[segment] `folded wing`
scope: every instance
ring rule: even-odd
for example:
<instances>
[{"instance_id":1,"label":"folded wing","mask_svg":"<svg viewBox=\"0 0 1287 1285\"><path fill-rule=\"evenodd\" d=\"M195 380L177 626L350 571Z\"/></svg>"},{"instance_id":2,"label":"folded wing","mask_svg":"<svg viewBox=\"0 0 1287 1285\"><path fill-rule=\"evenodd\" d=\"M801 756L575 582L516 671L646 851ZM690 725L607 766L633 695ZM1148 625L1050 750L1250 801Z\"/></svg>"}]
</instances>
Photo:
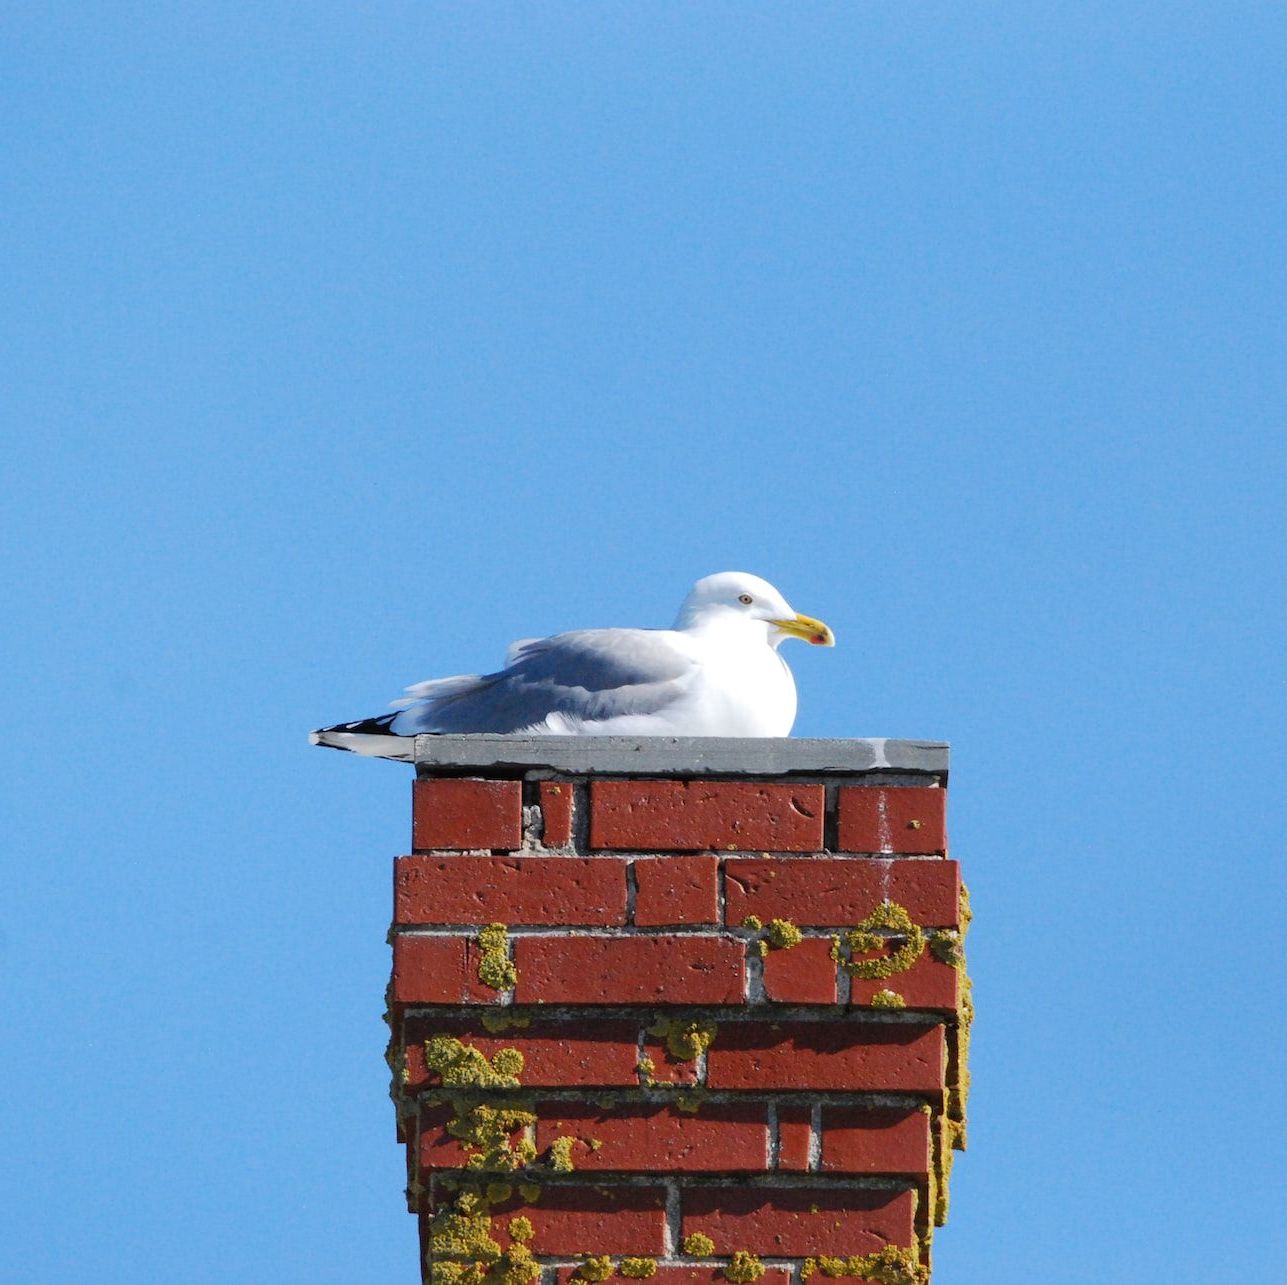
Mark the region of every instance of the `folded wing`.
<instances>
[{"instance_id":1,"label":"folded wing","mask_svg":"<svg viewBox=\"0 0 1287 1285\"><path fill-rule=\"evenodd\" d=\"M619 716L656 713L683 696L696 665L678 635L669 630L607 629L576 631L514 644L510 650L508 667L493 674L433 680L408 689L408 697L390 729L400 736L420 733L519 732L539 727L552 715L583 722L596 722Z\"/></svg>"}]
</instances>

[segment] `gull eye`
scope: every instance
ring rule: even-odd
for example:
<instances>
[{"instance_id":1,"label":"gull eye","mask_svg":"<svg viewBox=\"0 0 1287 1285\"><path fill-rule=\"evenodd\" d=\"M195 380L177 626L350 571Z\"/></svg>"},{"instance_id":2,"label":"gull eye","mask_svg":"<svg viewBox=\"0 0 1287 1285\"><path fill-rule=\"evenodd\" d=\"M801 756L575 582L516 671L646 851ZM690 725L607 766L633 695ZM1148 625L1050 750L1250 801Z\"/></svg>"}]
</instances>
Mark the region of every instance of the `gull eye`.
<instances>
[{"instance_id":1,"label":"gull eye","mask_svg":"<svg viewBox=\"0 0 1287 1285\"><path fill-rule=\"evenodd\" d=\"M753 599L751 595L746 593L740 594L738 600L741 604L750 606L753 602Z\"/></svg>"}]
</instances>

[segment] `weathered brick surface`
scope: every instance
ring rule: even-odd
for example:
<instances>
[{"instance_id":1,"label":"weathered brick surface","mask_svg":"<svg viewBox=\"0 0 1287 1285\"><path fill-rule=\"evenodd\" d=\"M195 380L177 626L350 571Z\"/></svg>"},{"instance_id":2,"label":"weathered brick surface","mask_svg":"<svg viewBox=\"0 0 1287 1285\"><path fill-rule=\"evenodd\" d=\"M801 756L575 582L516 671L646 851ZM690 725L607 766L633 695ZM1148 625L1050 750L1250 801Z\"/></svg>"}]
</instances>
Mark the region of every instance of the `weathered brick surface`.
<instances>
[{"instance_id":1,"label":"weathered brick surface","mask_svg":"<svg viewBox=\"0 0 1287 1285\"><path fill-rule=\"evenodd\" d=\"M829 939L809 938L788 949L770 950L763 960L763 983L766 999L777 1002L833 1004L837 1001L837 965L832 956L832 944Z\"/></svg>"},{"instance_id":2,"label":"weathered brick surface","mask_svg":"<svg viewBox=\"0 0 1287 1285\"><path fill-rule=\"evenodd\" d=\"M888 1243L909 1247L915 1243L914 1216L916 1197L913 1190L809 1188L754 1188L744 1186L689 1188L682 1195L683 1235L699 1232L709 1236L719 1246L735 1246L759 1255L785 1256L844 1255L872 1253Z\"/></svg>"},{"instance_id":3,"label":"weathered brick surface","mask_svg":"<svg viewBox=\"0 0 1287 1285\"><path fill-rule=\"evenodd\" d=\"M851 927L866 917L886 899L904 906L913 920L924 927L956 927L959 921L960 888L959 867L955 861L868 859L829 860L814 858L786 858L766 859L732 858L725 860L726 923L739 924L750 914L767 922L774 918L788 919L804 927Z\"/></svg>"},{"instance_id":4,"label":"weathered brick surface","mask_svg":"<svg viewBox=\"0 0 1287 1285\"><path fill-rule=\"evenodd\" d=\"M664 1251L665 1223L665 1189L660 1187L547 1186L533 1205L517 1199L499 1207L498 1222L519 1212L530 1220L535 1232L532 1243L545 1256L574 1256L589 1253L655 1256Z\"/></svg>"},{"instance_id":5,"label":"weathered brick surface","mask_svg":"<svg viewBox=\"0 0 1287 1285\"><path fill-rule=\"evenodd\" d=\"M597 778L504 780L428 776L415 786L414 854L396 861L390 1051L411 1205L420 1212L424 1250L435 1201L446 1211L465 1183L482 1196L486 1235L507 1250L513 1217L527 1218L544 1279L575 1285L570 1259L599 1256L658 1258L653 1285L727 1285L722 1268L736 1249L780 1259L861 1255L890 1244L926 1254L948 1146L962 1144L945 1115L959 1116L963 974L927 949L908 969L877 981L852 977L846 951L834 959L833 941L887 902L899 905L923 931L962 927L958 864L945 858L944 789L856 783L821 772L821 781ZM459 1135L457 1112L508 1104L536 1114L510 1138L533 1143L537 1159L517 1173L480 1171L478 1145ZM518 982L502 994L479 981L481 928L504 924ZM446 1087L426 1067L425 1042L436 1035L458 1038L457 1081ZM715 1241L710 1261L695 1262L681 1242L696 1231ZM466 1082L474 1072L516 1077L496 1089ZM789 1285L792 1273L771 1265L759 1285ZM773 920L787 920L807 934L792 947L772 945L795 936ZM895 936L871 957L887 955L906 939ZM677 1220L667 1231L667 1187Z\"/></svg>"},{"instance_id":6,"label":"weathered brick surface","mask_svg":"<svg viewBox=\"0 0 1287 1285\"><path fill-rule=\"evenodd\" d=\"M633 937L532 937L516 939L514 957L520 975L514 997L517 1003L626 1004L649 1003L712 1004L741 1002L744 991L744 952L736 941L713 937L683 936Z\"/></svg>"},{"instance_id":7,"label":"weathered brick surface","mask_svg":"<svg viewBox=\"0 0 1287 1285\"><path fill-rule=\"evenodd\" d=\"M659 1186L614 1187L552 1184L543 1188L536 1202L526 1202L516 1190L509 1200L493 1204L490 1209L491 1223L487 1234L506 1250L513 1244L508 1229L509 1219L520 1214L531 1222L534 1234L530 1243L540 1254L552 1257L579 1257L593 1250L597 1253L654 1256L663 1253L665 1230L665 1189ZM456 1193L437 1178L429 1184L421 1199L422 1245L429 1245L428 1226L434 1210L451 1205Z\"/></svg>"},{"instance_id":8,"label":"weathered brick surface","mask_svg":"<svg viewBox=\"0 0 1287 1285\"><path fill-rule=\"evenodd\" d=\"M718 1089L797 1089L940 1094L943 1086L945 1049L942 1026L934 1024L850 1022L742 1022L725 1024L707 1056L707 1084Z\"/></svg>"},{"instance_id":9,"label":"weathered brick surface","mask_svg":"<svg viewBox=\"0 0 1287 1285\"><path fill-rule=\"evenodd\" d=\"M497 992L483 985L477 978L477 953L473 941L463 936L434 936L401 933L395 936L393 944L393 1000L397 1003L486 1003L498 1000Z\"/></svg>"},{"instance_id":10,"label":"weathered brick surface","mask_svg":"<svg viewBox=\"0 0 1287 1285\"><path fill-rule=\"evenodd\" d=\"M400 924L484 924L497 921L512 925L606 926L626 923L626 882L624 861L574 857L470 856L402 856L395 864L395 921Z\"/></svg>"},{"instance_id":11,"label":"weathered brick surface","mask_svg":"<svg viewBox=\"0 0 1287 1285\"><path fill-rule=\"evenodd\" d=\"M591 782L591 848L635 851L734 850L809 851L821 848L824 816L823 786L720 781L628 780L599 779Z\"/></svg>"},{"instance_id":12,"label":"weathered brick surface","mask_svg":"<svg viewBox=\"0 0 1287 1285\"><path fill-rule=\"evenodd\" d=\"M809 1169L812 1137L812 1121L813 1109L809 1106L795 1106L783 1105L778 1108L779 1134L779 1148L778 1167L785 1170L804 1171Z\"/></svg>"},{"instance_id":13,"label":"weathered brick surface","mask_svg":"<svg viewBox=\"0 0 1287 1285\"><path fill-rule=\"evenodd\" d=\"M928 1175L931 1166L930 1115L923 1110L824 1106L822 1112L821 1171L860 1174L897 1174Z\"/></svg>"},{"instance_id":14,"label":"weathered brick surface","mask_svg":"<svg viewBox=\"0 0 1287 1285\"><path fill-rule=\"evenodd\" d=\"M587 1104L542 1104L538 1110L537 1145L544 1150L557 1137L571 1135L578 1140L570 1155L577 1171L694 1172L762 1171L767 1167L768 1137L766 1105L762 1103L743 1105L703 1105L689 1112L668 1105L642 1104L605 1108Z\"/></svg>"},{"instance_id":15,"label":"weathered brick surface","mask_svg":"<svg viewBox=\"0 0 1287 1285\"><path fill-rule=\"evenodd\" d=\"M420 778L413 783L413 810L412 845L414 849L518 849L522 842L521 782L514 780L484 780L469 778Z\"/></svg>"},{"instance_id":16,"label":"weathered brick surface","mask_svg":"<svg viewBox=\"0 0 1287 1285\"><path fill-rule=\"evenodd\" d=\"M542 821L542 843L545 847L554 848L564 847L572 843L574 794L571 782L541 781L538 786L538 795Z\"/></svg>"},{"instance_id":17,"label":"weathered brick surface","mask_svg":"<svg viewBox=\"0 0 1287 1285\"><path fill-rule=\"evenodd\" d=\"M718 858L708 854L636 860L633 865L637 888L634 917L635 924L642 927L714 924L718 922Z\"/></svg>"},{"instance_id":18,"label":"weathered brick surface","mask_svg":"<svg viewBox=\"0 0 1287 1285\"><path fill-rule=\"evenodd\" d=\"M838 805L838 848L844 852L933 854L946 852L945 812L946 793L943 789L912 787L875 788L867 787L849 787L840 789Z\"/></svg>"}]
</instances>

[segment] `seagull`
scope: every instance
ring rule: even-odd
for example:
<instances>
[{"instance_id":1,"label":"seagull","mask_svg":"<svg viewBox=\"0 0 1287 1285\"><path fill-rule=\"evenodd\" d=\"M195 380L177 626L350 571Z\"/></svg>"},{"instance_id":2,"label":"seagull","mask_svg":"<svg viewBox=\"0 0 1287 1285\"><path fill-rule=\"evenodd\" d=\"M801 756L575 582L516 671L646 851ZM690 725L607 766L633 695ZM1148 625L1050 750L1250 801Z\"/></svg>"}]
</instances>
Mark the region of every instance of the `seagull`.
<instances>
[{"instance_id":1,"label":"seagull","mask_svg":"<svg viewBox=\"0 0 1287 1285\"><path fill-rule=\"evenodd\" d=\"M509 649L504 668L492 673L432 679L407 688L405 697L393 703L395 712L314 730L311 743L372 756L410 760L416 734L507 733L515 735L773 737L789 735L798 702L792 674L777 649L788 638L801 638L814 645L834 646L833 630L819 620L795 612L774 585L746 572L723 572L698 580L684 600L672 629L628 628L585 629L516 642Z\"/></svg>"}]
</instances>

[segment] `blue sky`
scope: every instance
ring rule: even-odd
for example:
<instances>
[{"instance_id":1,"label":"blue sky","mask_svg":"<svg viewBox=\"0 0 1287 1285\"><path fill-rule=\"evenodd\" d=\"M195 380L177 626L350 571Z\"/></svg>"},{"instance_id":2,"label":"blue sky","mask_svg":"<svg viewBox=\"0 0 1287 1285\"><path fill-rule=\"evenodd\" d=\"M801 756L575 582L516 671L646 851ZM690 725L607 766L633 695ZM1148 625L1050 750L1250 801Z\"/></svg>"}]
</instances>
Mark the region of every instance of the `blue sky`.
<instances>
[{"instance_id":1,"label":"blue sky","mask_svg":"<svg viewBox=\"0 0 1287 1285\"><path fill-rule=\"evenodd\" d=\"M35 1282L414 1280L416 1252L382 1063L390 859L408 840L408 771L307 748L308 727L378 711L406 682L493 665L511 638L604 623L667 624L692 579L725 568L754 570L837 630L835 652L794 649L803 735L948 738L954 745L951 829L978 913L970 950L978 1003L970 1152L958 1162L935 1277L945 1283L1270 1281L1287 1273L1282 1118L1284 969L1276 915L1284 896L1284 260L1287 19L1276 5L1226 4L78 5L11 6L0 22L4 469L3 788L8 857L0 868L1 1276Z\"/></svg>"}]
</instances>

